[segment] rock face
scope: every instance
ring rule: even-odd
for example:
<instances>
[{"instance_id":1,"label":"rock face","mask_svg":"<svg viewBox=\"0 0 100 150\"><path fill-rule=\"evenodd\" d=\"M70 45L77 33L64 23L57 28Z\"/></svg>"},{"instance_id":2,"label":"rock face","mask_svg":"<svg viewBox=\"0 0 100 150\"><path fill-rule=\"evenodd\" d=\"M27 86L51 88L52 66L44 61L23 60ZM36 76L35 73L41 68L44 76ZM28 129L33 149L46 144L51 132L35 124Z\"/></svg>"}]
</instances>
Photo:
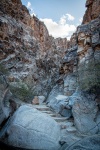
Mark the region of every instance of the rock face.
<instances>
[{"instance_id":1,"label":"rock face","mask_svg":"<svg viewBox=\"0 0 100 150\"><path fill-rule=\"evenodd\" d=\"M99 132L99 129L98 124L96 120L97 118L97 114L99 110L99 108L97 106L95 101L94 100L94 96L91 96L85 93L85 94L81 92L78 92L75 98L76 98L75 102L74 102L72 110L74 119L74 122L79 132L83 133L84 134L95 134Z\"/></svg>"},{"instance_id":2,"label":"rock face","mask_svg":"<svg viewBox=\"0 0 100 150\"><path fill-rule=\"evenodd\" d=\"M67 105L72 107L75 124L78 130L82 133L91 134L98 133L100 130L99 131L99 126L100 122L98 121L100 117L99 118L100 106L100 101L99 103L100 96L99 92L100 86L100 75L99 77L100 71L100 15L99 17L100 9L100 0L90 1L87 0L86 5L88 7L86 12L83 18L83 24L79 26L78 26L76 31L72 36L69 43L68 42L68 47L65 53L65 55L62 64L60 68L60 81L62 81L63 92L59 94L68 96L68 103ZM49 104L56 103L56 99L50 99L51 93L50 94L48 98ZM82 91L84 93L83 95L78 91ZM53 93L57 90L53 89L52 92ZM93 11L95 7L96 11ZM91 15L92 13L92 17L90 20ZM64 105L66 108L66 103ZM53 105L52 109L55 106ZM88 95L89 93L90 97ZM92 10L89 9L91 8Z\"/></svg>"},{"instance_id":3,"label":"rock face","mask_svg":"<svg viewBox=\"0 0 100 150\"><path fill-rule=\"evenodd\" d=\"M52 150L52 149L56 150L60 148L59 142L60 138L60 129L56 122L50 117L47 115L43 113L42 113L35 109L31 106L23 105L18 109L12 118L12 120L7 131L8 135L8 141L9 145L12 145L18 147L29 149L48 149Z\"/></svg>"},{"instance_id":4,"label":"rock face","mask_svg":"<svg viewBox=\"0 0 100 150\"><path fill-rule=\"evenodd\" d=\"M8 71L9 72L8 79L11 84L12 89L15 89L14 85L16 84L25 83L28 88L32 90L33 96L36 95L42 95L47 96L48 94L59 77L59 67L63 58L65 50L67 47L67 39L55 39L49 35L48 31L46 27L43 22L42 22L37 18L35 16L31 17L26 7L22 5L21 1L20 0L16 1L10 0L11 1L3 0L0 4L0 30L1 28L0 35L0 64L4 66Z\"/></svg>"},{"instance_id":5,"label":"rock face","mask_svg":"<svg viewBox=\"0 0 100 150\"><path fill-rule=\"evenodd\" d=\"M83 24L89 23L90 21L96 19L98 16L99 18L100 12L100 0L87 0L86 3L86 5L87 9L85 14L83 18Z\"/></svg>"}]
</instances>

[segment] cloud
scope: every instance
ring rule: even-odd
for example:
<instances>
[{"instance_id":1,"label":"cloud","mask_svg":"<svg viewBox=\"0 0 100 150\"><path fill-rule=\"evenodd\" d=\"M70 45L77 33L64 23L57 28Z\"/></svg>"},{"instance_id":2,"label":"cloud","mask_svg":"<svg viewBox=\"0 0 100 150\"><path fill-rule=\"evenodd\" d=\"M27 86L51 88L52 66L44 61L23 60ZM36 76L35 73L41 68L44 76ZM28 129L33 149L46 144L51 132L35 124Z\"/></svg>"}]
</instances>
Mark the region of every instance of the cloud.
<instances>
[{"instance_id":1,"label":"cloud","mask_svg":"<svg viewBox=\"0 0 100 150\"><path fill-rule=\"evenodd\" d=\"M51 19L46 18L44 19L39 19L44 22L47 27L48 30L50 35L51 35L56 38L59 37L63 37L61 38L67 37L69 39L73 32L75 32L76 28L74 24L68 24L67 21L68 19L66 15L63 15L60 19L58 23L54 21Z\"/></svg>"},{"instance_id":2,"label":"cloud","mask_svg":"<svg viewBox=\"0 0 100 150\"><path fill-rule=\"evenodd\" d=\"M32 15L36 16L36 14L35 14L31 4L29 1L27 4L27 7L29 11L31 16L34 16Z\"/></svg>"},{"instance_id":3,"label":"cloud","mask_svg":"<svg viewBox=\"0 0 100 150\"><path fill-rule=\"evenodd\" d=\"M64 14L60 19L59 23L62 25L66 24L67 18Z\"/></svg>"},{"instance_id":4,"label":"cloud","mask_svg":"<svg viewBox=\"0 0 100 150\"><path fill-rule=\"evenodd\" d=\"M66 14L67 18L69 21L73 21L75 18L70 14Z\"/></svg>"},{"instance_id":5,"label":"cloud","mask_svg":"<svg viewBox=\"0 0 100 150\"><path fill-rule=\"evenodd\" d=\"M82 22L83 18L81 18L80 17L79 22Z\"/></svg>"},{"instance_id":6,"label":"cloud","mask_svg":"<svg viewBox=\"0 0 100 150\"><path fill-rule=\"evenodd\" d=\"M66 14L64 15L60 18L58 22L53 21L53 20L48 18L40 19L40 20L44 22L49 32L49 34L56 38L59 37L63 37L61 38L67 37L67 39L70 39L70 37L72 34L76 29L75 25L74 24L70 24L66 23L69 21L73 21L75 18L70 14ZM32 6L30 2L27 3L27 7L29 10L31 15L35 15L36 16L33 10Z\"/></svg>"},{"instance_id":7,"label":"cloud","mask_svg":"<svg viewBox=\"0 0 100 150\"><path fill-rule=\"evenodd\" d=\"M29 1L27 4L27 8L30 8L31 7L31 3Z\"/></svg>"},{"instance_id":8,"label":"cloud","mask_svg":"<svg viewBox=\"0 0 100 150\"><path fill-rule=\"evenodd\" d=\"M59 23L63 25L66 24L67 21L73 21L75 18L70 14L67 14L63 15L60 19Z\"/></svg>"}]
</instances>

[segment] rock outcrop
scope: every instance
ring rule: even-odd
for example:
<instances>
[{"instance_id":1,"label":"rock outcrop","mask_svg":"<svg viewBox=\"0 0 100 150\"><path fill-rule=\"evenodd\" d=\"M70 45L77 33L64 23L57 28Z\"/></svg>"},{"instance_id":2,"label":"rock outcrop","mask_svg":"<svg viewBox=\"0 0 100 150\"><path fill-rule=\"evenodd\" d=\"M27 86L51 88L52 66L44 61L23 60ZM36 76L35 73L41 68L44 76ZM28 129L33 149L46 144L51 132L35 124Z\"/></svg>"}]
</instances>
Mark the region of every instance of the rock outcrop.
<instances>
[{"instance_id":1,"label":"rock outcrop","mask_svg":"<svg viewBox=\"0 0 100 150\"><path fill-rule=\"evenodd\" d=\"M60 129L58 125L52 118L45 114L40 112L32 107L32 106L23 105L18 109L12 118L9 126L7 130L8 138L7 137L8 141L9 145L10 145L23 148L30 149L45 149L52 150L52 149L56 150L60 148L59 142L60 138Z\"/></svg>"},{"instance_id":2,"label":"rock outcrop","mask_svg":"<svg viewBox=\"0 0 100 150\"><path fill-rule=\"evenodd\" d=\"M87 0L86 3L86 5L87 9L85 14L83 18L83 24L89 23L91 21L99 17L100 15L100 0Z\"/></svg>"},{"instance_id":3,"label":"rock outcrop","mask_svg":"<svg viewBox=\"0 0 100 150\"><path fill-rule=\"evenodd\" d=\"M74 118L74 122L79 132L80 132L87 135L92 134L92 135L98 133L99 131L99 127L97 121L97 114L99 111L98 105L97 107L94 97L95 99L94 95L90 95L85 93L80 92L79 91L76 95L72 109L73 116Z\"/></svg>"}]
</instances>

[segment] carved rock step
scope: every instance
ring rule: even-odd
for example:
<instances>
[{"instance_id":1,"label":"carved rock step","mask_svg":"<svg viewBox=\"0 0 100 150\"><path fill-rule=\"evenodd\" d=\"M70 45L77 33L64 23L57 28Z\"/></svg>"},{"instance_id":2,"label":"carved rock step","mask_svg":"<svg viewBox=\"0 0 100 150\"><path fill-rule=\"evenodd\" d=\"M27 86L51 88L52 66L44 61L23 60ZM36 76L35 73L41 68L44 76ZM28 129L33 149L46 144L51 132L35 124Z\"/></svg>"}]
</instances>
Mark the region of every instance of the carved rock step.
<instances>
[{"instance_id":1,"label":"carved rock step","mask_svg":"<svg viewBox=\"0 0 100 150\"><path fill-rule=\"evenodd\" d=\"M51 117L57 122L62 122L67 121L67 118L65 117Z\"/></svg>"},{"instance_id":2,"label":"carved rock step","mask_svg":"<svg viewBox=\"0 0 100 150\"><path fill-rule=\"evenodd\" d=\"M44 111L50 111L51 109L45 105L33 105L33 108L36 108L37 110Z\"/></svg>"},{"instance_id":3,"label":"carved rock step","mask_svg":"<svg viewBox=\"0 0 100 150\"><path fill-rule=\"evenodd\" d=\"M53 112L49 110L45 110L47 111L41 111L44 113L48 114L52 114Z\"/></svg>"},{"instance_id":4,"label":"carved rock step","mask_svg":"<svg viewBox=\"0 0 100 150\"><path fill-rule=\"evenodd\" d=\"M76 132L77 131L75 127L73 126L74 127L69 127L65 129L69 132Z\"/></svg>"},{"instance_id":5,"label":"carved rock step","mask_svg":"<svg viewBox=\"0 0 100 150\"><path fill-rule=\"evenodd\" d=\"M67 120L66 122L66 120L62 122L58 122L59 125L61 129L65 129L69 127L73 127L74 125L73 121L71 121L71 122Z\"/></svg>"},{"instance_id":6,"label":"carved rock step","mask_svg":"<svg viewBox=\"0 0 100 150\"><path fill-rule=\"evenodd\" d=\"M68 120L67 119L66 117L63 117L59 114L57 114L51 110L48 106L45 105L47 104L44 104L40 105L33 105L33 107L42 112L47 114L52 117L55 121L59 123L59 122L63 122Z\"/></svg>"}]
</instances>

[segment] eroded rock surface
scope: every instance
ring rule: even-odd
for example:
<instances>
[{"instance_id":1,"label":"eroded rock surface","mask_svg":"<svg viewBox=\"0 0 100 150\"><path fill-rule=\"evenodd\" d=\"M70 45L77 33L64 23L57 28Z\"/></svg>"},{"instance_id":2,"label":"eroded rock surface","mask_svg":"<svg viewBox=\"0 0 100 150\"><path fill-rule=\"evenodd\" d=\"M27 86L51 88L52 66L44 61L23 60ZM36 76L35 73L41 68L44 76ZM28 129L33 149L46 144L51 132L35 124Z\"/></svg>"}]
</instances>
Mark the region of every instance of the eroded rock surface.
<instances>
[{"instance_id":1,"label":"eroded rock surface","mask_svg":"<svg viewBox=\"0 0 100 150\"><path fill-rule=\"evenodd\" d=\"M99 133L99 128L96 120L97 118L97 114L99 110L99 109L96 104L95 99L94 101L95 97L93 95L89 95L85 93L86 94L79 92L78 92L75 98L76 99L73 105L72 109L74 120L74 122L78 131L84 134L90 135L88 134L94 134Z\"/></svg>"},{"instance_id":2,"label":"eroded rock surface","mask_svg":"<svg viewBox=\"0 0 100 150\"><path fill-rule=\"evenodd\" d=\"M13 89L16 88L12 85L19 84L22 82L28 85L29 90L31 89L33 93L33 95L42 95L47 96L50 91L59 77L59 67L63 58L65 49L67 48L67 39L60 39L62 38L55 39L51 36L50 36L46 27L43 22L42 22L37 18L35 16L31 17L26 7L22 5L21 1L6 0L2 0L0 4L0 36L0 64L4 66L7 69L9 73L8 77L9 81L10 82Z\"/></svg>"},{"instance_id":3,"label":"eroded rock surface","mask_svg":"<svg viewBox=\"0 0 100 150\"><path fill-rule=\"evenodd\" d=\"M52 149L56 150L60 148L59 142L60 138L60 129L58 125L52 118L45 114L35 109L30 105L29 106L25 105L23 105L18 109L12 118L11 122L10 123L9 127L7 131L8 135L8 141L9 145L12 145L18 147L30 149L48 149L52 150Z\"/></svg>"}]
</instances>

